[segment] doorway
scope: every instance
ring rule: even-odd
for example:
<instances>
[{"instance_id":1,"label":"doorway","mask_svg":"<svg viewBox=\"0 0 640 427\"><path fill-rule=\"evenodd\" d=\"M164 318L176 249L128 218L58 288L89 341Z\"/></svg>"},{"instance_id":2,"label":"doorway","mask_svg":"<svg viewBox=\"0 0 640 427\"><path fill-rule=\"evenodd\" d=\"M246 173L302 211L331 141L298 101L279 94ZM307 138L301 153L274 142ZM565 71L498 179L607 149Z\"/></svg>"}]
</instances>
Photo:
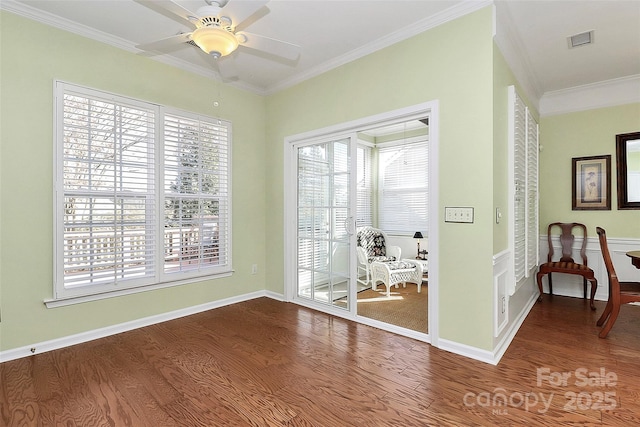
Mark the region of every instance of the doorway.
<instances>
[{"instance_id":1,"label":"doorway","mask_svg":"<svg viewBox=\"0 0 640 427\"><path fill-rule=\"evenodd\" d=\"M437 337L437 293L438 247L437 213L438 103L434 101L286 138L285 149L285 300L435 344ZM423 292L428 292L428 305L424 307L428 320L428 331L417 328L412 329L367 315L357 308L372 301L357 297L365 291L370 292L360 279L356 249L356 232L361 218L362 204L357 182L361 175L361 157L357 142L364 137L394 128L407 132L409 124L421 120L424 126L428 120L429 154L428 158L429 192L428 212L430 220L428 224L429 260L428 284L423 282ZM403 258L416 258L415 240L410 236L391 236L404 247ZM407 284L408 291L417 292L416 284ZM401 299L404 289L400 288L396 299ZM376 225L379 218L372 218Z\"/></svg>"}]
</instances>

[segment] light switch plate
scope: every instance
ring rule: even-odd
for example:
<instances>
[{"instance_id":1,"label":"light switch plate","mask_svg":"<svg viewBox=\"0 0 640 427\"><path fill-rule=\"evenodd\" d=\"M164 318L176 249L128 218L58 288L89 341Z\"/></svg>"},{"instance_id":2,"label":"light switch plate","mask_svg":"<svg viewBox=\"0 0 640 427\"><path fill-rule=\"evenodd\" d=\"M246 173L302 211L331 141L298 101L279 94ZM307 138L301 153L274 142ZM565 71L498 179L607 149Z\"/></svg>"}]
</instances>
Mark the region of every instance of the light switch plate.
<instances>
[{"instance_id":1,"label":"light switch plate","mask_svg":"<svg viewBox=\"0 0 640 427\"><path fill-rule=\"evenodd\" d=\"M473 223L474 219L474 207L445 207L445 222L466 223Z\"/></svg>"}]
</instances>

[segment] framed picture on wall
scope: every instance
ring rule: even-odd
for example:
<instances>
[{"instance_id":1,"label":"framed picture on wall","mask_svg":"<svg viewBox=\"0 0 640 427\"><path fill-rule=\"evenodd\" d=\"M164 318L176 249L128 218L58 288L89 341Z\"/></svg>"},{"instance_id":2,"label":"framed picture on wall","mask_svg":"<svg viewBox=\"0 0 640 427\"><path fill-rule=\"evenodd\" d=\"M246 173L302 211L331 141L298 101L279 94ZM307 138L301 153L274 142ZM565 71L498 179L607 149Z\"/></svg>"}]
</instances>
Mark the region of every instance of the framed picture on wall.
<instances>
[{"instance_id":1,"label":"framed picture on wall","mask_svg":"<svg viewBox=\"0 0 640 427\"><path fill-rule=\"evenodd\" d=\"M572 210L611 210L611 185L610 181L611 159L611 155L604 155L600 156L582 157L572 159Z\"/></svg>"}]
</instances>

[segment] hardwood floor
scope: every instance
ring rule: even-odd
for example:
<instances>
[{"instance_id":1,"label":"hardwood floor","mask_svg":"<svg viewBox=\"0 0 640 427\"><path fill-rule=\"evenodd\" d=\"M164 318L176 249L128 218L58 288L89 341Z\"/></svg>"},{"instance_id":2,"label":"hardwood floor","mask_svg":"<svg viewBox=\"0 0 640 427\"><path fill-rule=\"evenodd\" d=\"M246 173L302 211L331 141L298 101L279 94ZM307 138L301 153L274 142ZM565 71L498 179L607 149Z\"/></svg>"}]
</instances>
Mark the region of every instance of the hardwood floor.
<instances>
[{"instance_id":1,"label":"hardwood floor","mask_svg":"<svg viewBox=\"0 0 640 427\"><path fill-rule=\"evenodd\" d=\"M264 426L352 426L589 425L627 426L640 425L640 307L625 306L607 339L598 339L595 323L605 304L599 301L597 311L592 313L586 300L546 296L544 303L537 303L498 366L492 366L433 348L427 344L297 306L265 298L253 300L75 346L0 364L0 423L4 426Z\"/></svg>"}]
</instances>

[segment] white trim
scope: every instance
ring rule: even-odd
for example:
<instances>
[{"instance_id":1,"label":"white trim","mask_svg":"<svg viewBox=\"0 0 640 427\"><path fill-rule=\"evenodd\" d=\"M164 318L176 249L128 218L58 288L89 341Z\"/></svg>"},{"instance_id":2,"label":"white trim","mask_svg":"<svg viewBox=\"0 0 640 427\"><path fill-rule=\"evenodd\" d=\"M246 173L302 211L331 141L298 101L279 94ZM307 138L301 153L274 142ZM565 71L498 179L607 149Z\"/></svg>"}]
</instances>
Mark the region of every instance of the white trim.
<instances>
[{"instance_id":1,"label":"white trim","mask_svg":"<svg viewBox=\"0 0 640 427\"><path fill-rule=\"evenodd\" d=\"M393 33L375 40L365 45L296 74L290 78L281 81L265 88L264 95L271 95L329 71L338 67L415 36L428 30L449 22L493 4L493 0L468 0L460 2L449 8L439 13L417 22L411 25L405 26Z\"/></svg>"},{"instance_id":2,"label":"white trim","mask_svg":"<svg viewBox=\"0 0 640 427\"><path fill-rule=\"evenodd\" d=\"M640 74L630 76L554 91L544 93L540 100L540 116L544 117L588 110L600 108L604 108L633 103L640 103Z\"/></svg>"},{"instance_id":3,"label":"white trim","mask_svg":"<svg viewBox=\"0 0 640 427\"><path fill-rule=\"evenodd\" d=\"M399 335L420 341L430 343L431 335L383 322L363 316L358 316L353 312L330 306L326 306L327 310L320 310L317 304L314 304L313 301L306 299L297 299L293 302L297 305L308 308L315 311L321 312L350 321L362 324Z\"/></svg>"},{"instance_id":4,"label":"white trim","mask_svg":"<svg viewBox=\"0 0 640 427\"><path fill-rule=\"evenodd\" d=\"M150 291L187 284L195 283L210 280L214 280L232 276L235 271L232 270L213 275L211 274L205 276L191 277L185 279L148 285L129 288L113 291L108 291L100 293L48 299L43 300L47 308L54 308L94 301L127 295L143 292Z\"/></svg>"},{"instance_id":5,"label":"white trim","mask_svg":"<svg viewBox=\"0 0 640 427\"><path fill-rule=\"evenodd\" d=\"M638 270L631 264L630 259L626 256L626 252L637 249L640 244L640 238L615 238L607 237L607 243L617 275L621 281L631 281L636 280ZM598 237L591 236L587 238L586 254L589 268L593 269L598 285L594 300L608 301L608 276L601 253ZM582 278L577 275L553 274L553 287L554 295L583 298ZM546 262L548 251L547 234L540 236L539 242L541 262ZM581 239L575 242L572 252L574 259L579 260ZM562 252L558 236L554 236L552 242L556 256ZM548 279L542 278L543 292L548 293ZM591 288L588 284L588 293Z\"/></svg>"},{"instance_id":6,"label":"white trim","mask_svg":"<svg viewBox=\"0 0 640 427\"><path fill-rule=\"evenodd\" d=\"M439 341L439 262L440 248L439 229L441 221L439 202L439 144L440 140L439 133L440 125L439 100L433 100L430 107L429 152L429 225L428 235L429 243L432 248L429 255L429 276L428 329L431 345L438 346Z\"/></svg>"},{"instance_id":7,"label":"white trim","mask_svg":"<svg viewBox=\"0 0 640 427\"><path fill-rule=\"evenodd\" d=\"M508 332L495 348L491 351L485 350L448 340L444 339L440 339L440 344L437 348L463 356L493 365L497 365L506 351L531 309L537 301L537 295L532 295L527 303L519 314L517 318L511 325Z\"/></svg>"},{"instance_id":8,"label":"white trim","mask_svg":"<svg viewBox=\"0 0 640 427\"><path fill-rule=\"evenodd\" d=\"M167 321L172 320L217 308L261 297L268 296L266 291L257 291L250 293L228 298L185 308L114 325L72 335L32 344L2 352L0 352L0 363L74 345L132 330Z\"/></svg>"},{"instance_id":9,"label":"white trim","mask_svg":"<svg viewBox=\"0 0 640 427\"><path fill-rule=\"evenodd\" d=\"M439 342L438 348L443 350L489 364L496 365L498 361L495 361L494 353L488 350L481 349L467 345L441 338Z\"/></svg>"},{"instance_id":10,"label":"white trim","mask_svg":"<svg viewBox=\"0 0 640 427\"><path fill-rule=\"evenodd\" d=\"M6 351L0 352L0 363L83 343L148 326L172 320L233 304L262 297L267 297L278 301L285 302L284 295L270 291L256 291L250 293L181 309L81 333L28 345ZM519 329L538 296L533 295L530 301L525 307L511 327L509 332L493 352L480 349L448 340L440 339L438 348L447 351L487 363L497 365L502 356ZM433 345L430 334L425 334L359 316L354 319L345 311L330 314L350 321L354 321L383 330L401 335L424 342L429 342ZM314 310L316 307L300 304Z\"/></svg>"},{"instance_id":11,"label":"white trim","mask_svg":"<svg viewBox=\"0 0 640 427\"><path fill-rule=\"evenodd\" d=\"M293 301L295 294L295 270L297 269L296 244L287 244L294 241L296 237L297 205L297 200L295 192L298 175L296 163L296 147L285 139L284 144L284 169L283 173L284 189L284 213L283 217L284 221L283 227L284 235L284 297L285 301L289 302Z\"/></svg>"},{"instance_id":12,"label":"white trim","mask_svg":"<svg viewBox=\"0 0 640 427\"><path fill-rule=\"evenodd\" d=\"M53 270L54 274L53 289L53 297L45 301L46 306L50 308L97 300L194 282L228 277L233 273L232 262L232 183L232 125L230 121L122 95L59 80L53 80L54 105L53 126L54 130L53 153L53 188L54 198L53 202L54 222ZM152 273L141 278L95 285L66 286L64 274L64 252L60 244L63 239L63 205L65 193L62 169L63 140L62 136L66 124L62 122L65 101L64 96L69 93L90 99L106 100L117 105L122 104L153 112L154 136L152 147L147 156L147 162L154 164L145 171L155 177L153 189L146 192L148 197L154 196L155 211L153 216L145 216L147 222L152 224L148 229L155 229L155 242L157 247L164 248L163 223L157 222L164 217L162 213L167 195L164 191L164 151L165 142L164 125L168 116L175 118L192 120L224 128L227 133L225 141L226 157L226 196L218 196L226 205L226 215L218 215L225 220L218 222L219 233L225 235L226 263L217 267L205 267L196 271L192 270L166 273L164 269L163 251L156 251ZM100 190L99 194L107 194Z\"/></svg>"},{"instance_id":13,"label":"white trim","mask_svg":"<svg viewBox=\"0 0 640 427\"><path fill-rule=\"evenodd\" d=\"M539 100L543 92L539 80L533 72L534 68L532 67L527 55L526 50L518 32L514 27L513 21L509 8L510 6L507 1L502 1L495 4L496 35L494 37L494 42L504 57L520 86L533 106L539 111Z\"/></svg>"},{"instance_id":14,"label":"white trim","mask_svg":"<svg viewBox=\"0 0 640 427\"><path fill-rule=\"evenodd\" d=\"M432 115L430 112L438 106L438 100L431 101L378 114L342 123L289 136L285 138L284 142L286 146L303 141L314 141L329 136L337 138L352 132L366 132L366 130L388 125L391 125L422 118L426 115ZM436 127L430 118L429 140L435 143L432 128Z\"/></svg>"},{"instance_id":15,"label":"white trim","mask_svg":"<svg viewBox=\"0 0 640 427\"><path fill-rule=\"evenodd\" d=\"M495 347L493 351L493 356L494 364L498 364L501 359L515 337L521 326L524 322L527 316L537 301L538 295L534 293L513 322L505 335Z\"/></svg>"},{"instance_id":16,"label":"white trim","mask_svg":"<svg viewBox=\"0 0 640 427\"><path fill-rule=\"evenodd\" d=\"M272 299L282 302L286 302L286 300L284 294L271 291L267 291L269 290L265 291L265 296Z\"/></svg>"},{"instance_id":17,"label":"white trim","mask_svg":"<svg viewBox=\"0 0 640 427\"><path fill-rule=\"evenodd\" d=\"M329 306L307 305L307 301L296 297L296 262L295 245L296 227L295 184L297 180L297 171L295 167L296 149L297 144L315 142L327 137L336 138L348 136L352 133L378 127L383 124L388 125L421 118L428 114L430 119L429 156L429 244L435 248L430 254L429 289L429 336L433 344L438 342L438 268L439 262L438 249L438 227L440 219L438 206L439 198L438 184L439 100L424 103L347 122L286 137L284 141L284 210L284 281L284 300L357 321L363 319L352 313L348 315ZM393 331L401 335L409 336L402 327Z\"/></svg>"},{"instance_id":18,"label":"white trim","mask_svg":"<svg viewBox=\"0 0 640 427\"><path fill-rule=\"evenodd\" d=\"M1 0L0 5L0 10L4 10L34 21L103 43L134 54L139 54L143 52L135 47L137 43L112 35L44 11L14 0ZM208 78L216 80L235 87L261 95L266 95L264 89L241 81L226 82L214 68L205 66L199 66L171 55L156 55L148 58L149 59Z\"/></svg>"},{"instance_id":19,"label":"white trim","mask_svg":"<svg viewBox=\"0 0 640 427\"><path fill-rule=\"evenodd\" d=\"M224 83L229 85L261 95L270 95L322 74L328 71L409 38L428 30L474 12L492 4L493 0L467 0L458 3L444 11L408 26L359 48L299 73L290 78L265 88L238 81ZM32 20L110 45L134 53L142 52L135 47L135 43L43 11L14 0L1 0L0 9L8 11ZM150 59L206 77L221 81L225 81L214 69L204 66L198 66L170 55L155 55Z\"/></svg>"},{"instance_id":20,"label":"white trim","mask_svg":"<svg viewBox=\"0 0 640 427\"><path fill-rule=\"evenodd\" d=\"M44 11L15 0L3 0L0 4L0 9L5 10L31 20L88 38L125 50L133 52L138 50L133 48L133 42L95 29L65 18Z\"/></svg>"},{"instance_id":21,"label":"white trim","mask_svg":"<svg viewBox=\"0 0 640 427\"><path fill-rule=\"evenodd\" d=\"M511 251L506 249L501 252L493 256L493 271L494 293L494 302L493 306L494 316L494 337L498 337L508 323L509 315L509 295L508 291L509 281L514 279L509 273L509 263L511 260ZM504 312L501 311L504 306Z\"/></svg>"}]
</instances>

